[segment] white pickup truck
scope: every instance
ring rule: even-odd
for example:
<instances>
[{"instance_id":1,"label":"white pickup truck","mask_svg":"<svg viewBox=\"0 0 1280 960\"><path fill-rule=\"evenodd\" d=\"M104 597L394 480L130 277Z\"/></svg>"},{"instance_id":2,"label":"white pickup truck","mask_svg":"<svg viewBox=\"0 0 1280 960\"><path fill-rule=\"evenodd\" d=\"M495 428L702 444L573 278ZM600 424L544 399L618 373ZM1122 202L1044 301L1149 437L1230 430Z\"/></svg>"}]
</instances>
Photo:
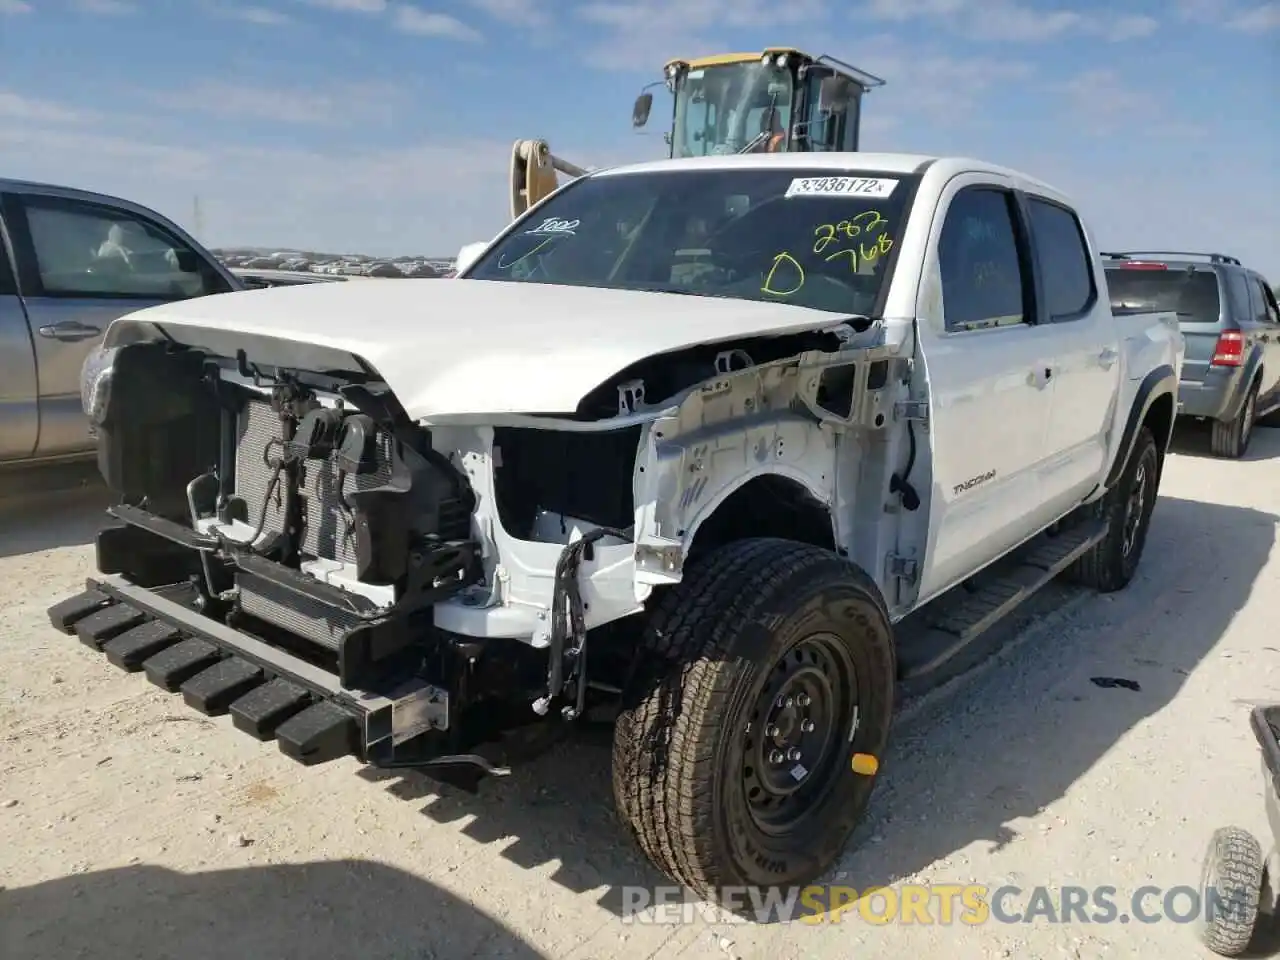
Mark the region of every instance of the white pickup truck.
<instances>
[{"instance_id":1,"label":"white pickup truck","mask_svg":"<svg viewBox=\"0 0 1280 960\"><path fill-rule=\"evenodd\" d=\"M308 764L352 754L370 765L420 767L438 776L503 771L502 737L563 729L596 708L615 709L614 780L618 810L645 852L674 878L708 897L730 885L772 888L808 882L834 862L865 810L886 750L900 684L940 675L990 626L1060 573L1104 592L1125 587L1140 560L1173 423L1183 346L1174 314L1112 316L1098 252L1067 197L1026 175L973 160L883 154L790 154L659 161L592 173L558 190L470 259L454 283L310 284L167 304L117 319L85 372L84 406L98 428L100 470L119 499L97 541L97 575L49 612L53 625L127 668Z\"/></svg>"}]
</instances>

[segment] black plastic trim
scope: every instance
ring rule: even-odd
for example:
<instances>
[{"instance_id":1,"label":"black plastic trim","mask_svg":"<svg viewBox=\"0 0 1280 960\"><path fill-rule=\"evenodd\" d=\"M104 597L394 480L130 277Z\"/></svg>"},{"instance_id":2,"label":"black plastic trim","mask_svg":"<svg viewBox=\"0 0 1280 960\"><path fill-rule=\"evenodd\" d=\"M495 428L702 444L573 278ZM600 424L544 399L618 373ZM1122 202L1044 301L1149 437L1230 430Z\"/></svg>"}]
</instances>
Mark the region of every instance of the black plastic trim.
<instances>
[{"instance_id":1,"label":"black plastic trim","mask_svg":"<svg viewBox=\"0 0 1280 960\"><path fill-rule=\"evenodd\" d=\"M1172 365L1163 364L1150 371L1142 381L1138 388L1116 452L1104 484L1108 490L1116 484L1127 463L1140 427L1155 400L1166 393L1176 397L1176 375ZM1169 438L1156 438L1162 449L1167 449ZM1170 417L1171 423L1176 417Z\"/></svg>"}]
</instances>

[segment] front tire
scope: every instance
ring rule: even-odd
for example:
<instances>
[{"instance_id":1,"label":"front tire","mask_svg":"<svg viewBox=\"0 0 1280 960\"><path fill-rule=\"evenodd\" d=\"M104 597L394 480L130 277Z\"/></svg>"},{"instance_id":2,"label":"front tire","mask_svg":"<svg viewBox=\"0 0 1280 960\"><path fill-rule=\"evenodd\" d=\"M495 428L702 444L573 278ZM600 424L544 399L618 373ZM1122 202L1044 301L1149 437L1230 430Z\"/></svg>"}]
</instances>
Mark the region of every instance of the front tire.
<instances>
[{"instance_id":1,"label":"front tire","mask_svg":"<svg viewBox=\"0 0 1280 960\"><path fill-rule=\"evenodd\" d=\"M1127 464L1117 483L1101 500L1098 510L1107 530L1105 537L1069 569L1069 579L1105 593L1123 589L1132 579L1140 562L1158 492L1160 461L1155 439L1149 428L1142 426L1137 436Z\"/></svg>"},{"instance_id":2,"label":"front tire","mask_svg":"<svg viewBox=\"0 0 1280 960\"><path fill-rule=\"evenodd\" d=\"M618 812L644 853L667 875L705 898L730 885L763 889L813 882L836 861L867 807L891 724L896 669L890 620L874 583L861 570L827 550L777 538L733 542L687 567L683 581L663 595L647 623L637 678L628 691L614 732L613 787Z\"/></svg>"}]
</instances>

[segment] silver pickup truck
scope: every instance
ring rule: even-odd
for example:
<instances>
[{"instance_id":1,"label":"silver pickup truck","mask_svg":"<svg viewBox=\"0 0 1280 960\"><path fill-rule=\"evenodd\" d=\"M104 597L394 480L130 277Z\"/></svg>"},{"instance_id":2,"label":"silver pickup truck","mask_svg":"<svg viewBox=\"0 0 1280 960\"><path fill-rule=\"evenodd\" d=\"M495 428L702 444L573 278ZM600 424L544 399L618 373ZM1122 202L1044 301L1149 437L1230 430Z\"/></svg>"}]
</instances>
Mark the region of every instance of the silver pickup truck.
<instances>
[{"instance_id":1,"label":"silver pickup truck","mask_svg":"<svg viewBox=\"0 0 1280 960\"><path fill-rule=\"evenodd\" d=\"M173 222L145 207L119 198L63 187L0 178L0 466L90 458L95 450L88 420L81 409L80 374L84 361L114 318L151 305L243 289L244 285L207 250Z\"/></svg>"}]
</instances>

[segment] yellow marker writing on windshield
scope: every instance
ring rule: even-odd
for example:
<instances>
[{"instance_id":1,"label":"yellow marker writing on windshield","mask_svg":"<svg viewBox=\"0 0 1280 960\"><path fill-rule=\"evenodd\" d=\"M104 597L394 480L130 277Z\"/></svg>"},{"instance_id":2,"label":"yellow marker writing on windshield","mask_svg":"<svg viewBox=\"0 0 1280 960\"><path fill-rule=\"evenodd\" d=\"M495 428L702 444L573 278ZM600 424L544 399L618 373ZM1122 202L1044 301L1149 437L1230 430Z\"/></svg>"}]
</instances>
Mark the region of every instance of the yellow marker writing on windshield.
<instances>
[{"instance_id":1,"label":"yellow marker writing on windshield","mask_svg":"<svg viewBox=\"0 0 1280 960\"><path fill-rule=\"evenodd\" d=\"M850 264L852 272L856 273L858 265L858 251L851 248L846 248L837 251L824 259L828 262L830 262L841 256L847 256L850 260Z\"/></svg>"},{"instance_id":2,"label":"yellow marker writing on windshield","mask_svg":"<svg viewBox=\"0 0 1280 960\"><path fill-rule=\"evenodd\" d=\"M522 262L535 254L557 238L551 235L543 240L527 252L509 263L504 263L501 257L499 260L498 269L508 269Z\"/></svg>"},{"instance_id":3,"label":"yellow marker writing on windshield","mask_svg":"<svg viewBox=\"0 0 1280 960\"><path fill-rule=\"evenodd\" d=\"M780 252L774 257L772 265L761 287L761 292L772 295L785 297L794 294L804 286L805 280L805 273L803 267L790 253ZM779 267L784 263L789 263L799 273L799 280L793 288L783 290L774 288L775 277Z\"/></svg>"},{"instance_id":4,"label":"yellow marker writing on windshield","mask_svg":"<svg viewBox=\"0 0 1280 960\"><path fill-rule=\"evenodd\" d=\"M834 223L825 223L817 225L814 230L815 242L813 248L813 253L821 253L830 243L845 239L851 240L861 235L868 234L877 229L887 226L887 222L877 210L867 210L849 219Z\"/></svg>"},{"instance_id":5,"label":"yellow marker writing on windshield","mask_svg":"<svg viewBox=\"0 0 1280 960\"><path fill-rule=\"evenodd\" d=\"M893 240L886 235L882 234L869 248L867 244L861 245L860 251L864 261L873 261L879 258L880 256L889 252L893 245Z\"/></svg>"}]
</instances>

